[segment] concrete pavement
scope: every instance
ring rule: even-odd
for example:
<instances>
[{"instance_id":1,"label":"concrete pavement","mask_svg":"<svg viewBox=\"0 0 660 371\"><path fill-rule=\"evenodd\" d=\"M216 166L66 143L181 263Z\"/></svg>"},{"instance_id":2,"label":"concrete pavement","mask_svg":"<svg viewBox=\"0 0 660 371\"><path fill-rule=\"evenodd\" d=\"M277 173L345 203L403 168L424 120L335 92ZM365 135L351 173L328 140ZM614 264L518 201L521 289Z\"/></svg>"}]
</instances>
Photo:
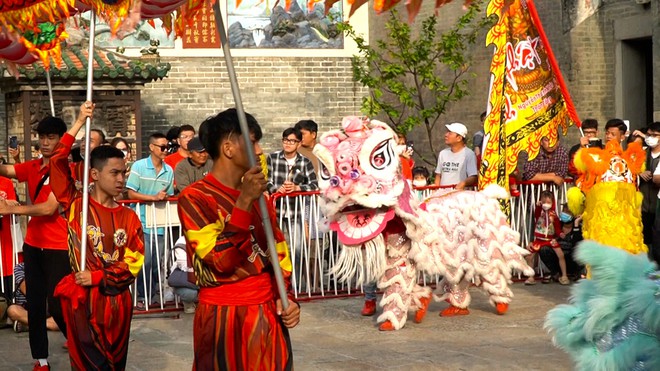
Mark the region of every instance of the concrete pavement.
<instances>
[{"instance_id":1,"label":"concrete pavement","mask_svg":"<svg viewBox=\"0 0 660 371\"><path fill-rule=\"evenodd\" d=\"M565 370L572 370L572 364L566 354L552 346L550 338L542 328L545 312L557 304L565 302L569 294L569 288L557 284L525 286L520 283L513 285L515 297L507 315L497 316L485 297L478 288L471 288L472 298L471 315L462 317L442 318L437 315L447 304L433 302L423 324L414 324L411 319L401 331L384 333L378 331L374 317L361 317L359 313L363 301L362 297L320 300L303 303L301 324L291 332L295 359L295 369L300 370ZM177 318L151 318L137 317L133 319L128 365L128 370L155 370L162 371L189 370L193 356L192 343L192 315L182 314ZM10 329L2 329L0 333L0 370L31 370L32 364L27 333L16 334ZM52 370L69 370L68 354L62 347L64 340L60 333L49 333Z\"/></svg>"}]
</instances>

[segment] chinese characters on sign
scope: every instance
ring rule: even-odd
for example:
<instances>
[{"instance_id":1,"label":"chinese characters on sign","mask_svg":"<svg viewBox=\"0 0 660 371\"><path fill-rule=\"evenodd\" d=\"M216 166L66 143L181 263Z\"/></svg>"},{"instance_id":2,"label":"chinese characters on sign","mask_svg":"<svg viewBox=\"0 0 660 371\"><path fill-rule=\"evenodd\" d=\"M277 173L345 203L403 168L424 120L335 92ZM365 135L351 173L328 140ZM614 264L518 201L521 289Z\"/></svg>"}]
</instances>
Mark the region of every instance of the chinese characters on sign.
<instances>
[{"instance_id":1,"label":"chinese characters on sign","mask_svg":"<svg viewBox=\"0 0 660 371\"><path fill-rule=\"evenodd\" d=\"M186 28L183 38L183 49L204 48L220 48L220 39L216 29L214 14L209 2L205 2L204 6L198 14L194 18L192 26Z\"/></svg>"}]
</instances>

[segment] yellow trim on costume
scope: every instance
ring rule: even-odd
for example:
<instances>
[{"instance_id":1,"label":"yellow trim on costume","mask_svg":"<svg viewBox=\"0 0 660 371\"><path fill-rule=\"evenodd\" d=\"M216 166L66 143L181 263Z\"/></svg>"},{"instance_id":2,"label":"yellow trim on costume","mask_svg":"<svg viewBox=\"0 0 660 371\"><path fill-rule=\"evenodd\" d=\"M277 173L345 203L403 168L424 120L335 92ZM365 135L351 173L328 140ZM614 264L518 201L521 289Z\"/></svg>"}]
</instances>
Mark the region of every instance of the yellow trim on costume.
<instances>
[{"instance_id":1,"label":"yellow trim on costume","mask_svg":"<svg viewBox=\"0 0 660 371\"><path fill-rule=\"evenodd\" d=\"M131 273L136 278L138 274L143 265L144 261L144 256L138 251L134 251L129 249L125 249L124 254L124 261L128 266Z\"/></svg>"},{"instance_id":2,"label":"yellow trim on costume","mask_svg":"<svg viewBox=\"0 0 660 371\"><path fill-rule=\"evenodd\" d=\"M186 238L194 247L196 255L202 259L211 252L216 245L218 235L224 230L224 221L221 218L214 223L209 224L198 230L189 230L185 232Z\"/></svg>"},{"instance_id":3,"label":"yellow trim on costume","mask_svg":"<svg viewBox=\"0 0 660 371\"><path fill-rule=\"evenodd\" d=\"M278 254L279 262L281 269L289 273L293 272L292 271L292 263L290 259L289 250L288 246L286 241L281 241L276 244L276 250Z\"/></svg>"}]
</instances>

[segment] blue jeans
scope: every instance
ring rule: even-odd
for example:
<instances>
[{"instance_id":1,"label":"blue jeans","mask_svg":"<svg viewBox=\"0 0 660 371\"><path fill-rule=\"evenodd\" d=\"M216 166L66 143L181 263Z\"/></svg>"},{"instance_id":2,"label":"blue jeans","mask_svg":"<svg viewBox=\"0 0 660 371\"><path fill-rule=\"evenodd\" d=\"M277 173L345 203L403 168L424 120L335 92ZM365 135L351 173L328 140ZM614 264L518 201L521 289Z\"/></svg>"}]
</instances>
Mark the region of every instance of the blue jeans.
<instances>
[{"instance_id":1,"label":"blue jeans","mask_svg":"<svg viewBox=\"0 0 660 371\"><path fill-rule=\"evenodd\" d=\"M174 290L175 294L179 296L182 302L189 303L196 303L198 300L198 290L190 289L192 288L182 287L176 287L178 288L174 288Z\"/></svg>"},{"instance_id":2,"label":"blue jeans","mask_svg":"<svg viewBox=\"0 0 660 371\"><path fill-rule=\"evenodd\" d=\"M377 285L376 281L364 283L363 288L365 295L365 300L376 300L377 298L376 292L377 290Z\"/></svg>"},{"instance_id":3,"label":"blue jeans","mask_svg":"<svg viewBox=\"0 0 660 371\"><path fill-rule=\"evenodd\" d=\"M162 265L163 263L165 247L165 240L164 235L160 234L156 235L144 233L144 264L137 278L137 284L138 300L144 300L145 297L150 298L156 295L160 292L160 286L158 272L160 268L158 262ZM146 275L147 283L146 288L148 289L147 296L145 296L145 290L144 275ZM160 278L165 279L164 272Z\"/></svg>"}]
</instances>

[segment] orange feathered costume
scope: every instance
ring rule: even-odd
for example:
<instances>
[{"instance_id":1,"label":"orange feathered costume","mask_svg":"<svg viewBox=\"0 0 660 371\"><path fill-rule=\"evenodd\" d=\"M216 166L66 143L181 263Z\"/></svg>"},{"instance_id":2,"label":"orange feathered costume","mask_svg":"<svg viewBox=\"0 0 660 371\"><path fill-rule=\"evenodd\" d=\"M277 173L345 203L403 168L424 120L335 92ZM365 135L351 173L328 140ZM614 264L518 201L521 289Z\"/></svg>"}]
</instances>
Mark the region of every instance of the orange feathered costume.
<instances>
[{"instance_id":1,"label":"orange feathered costume","mask_svg":"<svg viewBox=\"0 0 660 371\"><path fill-rule=\"evenodd\" d=\"M634 254L647 252L647 247L643 242L641 215L642 194L637 190L637 176L644 171L646 154L640 144L632 142L624 152L617 140L610 140L604 149L596 148L585 148L578 151L575 157L575 166L581 173L576 183L577 187L571 188L568 192L569 209L576 215L583 214L583 234L585 239L591 239L603 244L620 248Z\"/></svg>"}]
</instances>

